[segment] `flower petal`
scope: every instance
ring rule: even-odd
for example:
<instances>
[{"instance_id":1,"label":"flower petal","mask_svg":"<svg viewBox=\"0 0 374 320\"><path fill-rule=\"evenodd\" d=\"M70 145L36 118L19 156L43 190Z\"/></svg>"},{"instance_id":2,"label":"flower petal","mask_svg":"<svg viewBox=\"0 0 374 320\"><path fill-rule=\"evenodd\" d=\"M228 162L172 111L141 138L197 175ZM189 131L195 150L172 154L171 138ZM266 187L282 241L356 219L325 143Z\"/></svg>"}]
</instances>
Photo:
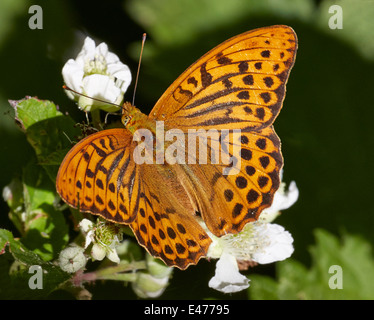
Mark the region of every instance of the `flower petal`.
<instances>
[{"instance_id":1,"label":"flower petal","mask_svg":"<svg viewBox=\"0 0 374 320\"><path fill-rule=\"evenodd\" d=\"M132 79L130 70L128 66L119 61L120 62L109 64L108 63L107 69L108 73L122 82L121 86L120 84L120 89L123 93L127 91L128 86L130 85Z\"/></svg>"},{"instance_id":2,"label":"flower petal","mask_svg":"<svg viewBox=\"0 0 374 320\"><path fill-rule=\"evenodd\" d=\"M107 62L107 64L114 64L121 63L121 62L118 56L115 54L111 52L107 52L107 53L105 57L105 58Z\"/></svg>"},{"instance_id":3,"label":"flower petal","mask_svg":"<svg viewBox=\"0 0 374 320\"><path fill-rule=\"evenodd\" d=\"M296 185L295 181L292 181L289 186L289 190L283 193L279 192L276 192L274 198L273 203L271 207L272 208L271 210L281 211L287 209L293 205L297 200L299 195L299 191Z\"/></svg>"},{"instance_id":4,"label":"flower petal","mask_svg":"<svg viewBox=\"0 0 374 320\"><path fill-rule=\"evenodd\" d=\"M160 296L165 290L168 284L169 278L168 276L161 278L156 278L149 274L138 271L136 280L132 283L132 287L134 291L139 297L144 298L156 298Z\"/></svg>"},{"instance_id":5,"label":"flower petal","mask_svg":"<svg viewBox=\"0 0 374 320\"><path fill-rule=\"evenodd\" d=\"M115 249L112 249L108 248L107 251L106 257L113 262L117 263L118 265L120 262L120 260L118 255Z\"/></svg>"},{"instance_id":6,"label":"flower petal","mask_svg":"<svg viewBox=\"0 0 374 320\"><path fill-rule=\"evenodd\" d=\"M108 53L108 48L107 44L103 42L104 43L100 43L96 48L95 51L95 55L103 56L108 63L107 57L108 59L109 51Z\"/></svg>"},{"instance_id":7,"label":"flower petal","mask_svg":"<svg viewBox=\"0 0 374 320\"><path fill-rule=\"evenodd\" d=\"M85 59L90 58L88 59L93 59L95 56L96 51L95 48L96 48L94 40L89 37L86 37L82 50L80 52L77 57L84 57Z\"/></svg>"},{"instance_id":8,"label":"flower petal","mask_svg":"<svg viewBox=\"0 0 374 320\"><path fill-rule=\"evenodd\" d=\"M72 89L76 91L81 93L82 91L82 81L84 74L83 68L75 61L75 60L71 59L67 61L62 70L62 74L65 84ZM67 93L74 96L70 91L67 91Z\"/></svg>"},{"instance_id":9,"label":"flower petal","mask_svg":"<svg viewBox=\"0 0 374 320\"><path fill-rule=\"evenodd\" d=\"M91 250L91 255L95 260L99 260L100 261L104 259L106 255L106 251L103 247L98 244L94 243Z\"/></svg>"},{"instance_id":10,"label":"flower petal","mask_svg":"<svg viewBox=\"0 0 374 320\"><path fill-rule=\"evenodd\" d=\"M94 238L94 230L90 230L86 235L85 240L85 244L84 249L85 249L90 245Z\"/></svg>"},{"instance_id":11,"label":"flower petal","mask_svg":"<svg viewBox=\"0 0 374 320\"><path fill-rule=\"evenodd\" d=\"M249 287L249 279L239 273L237 262L235 257L230 254L224 252L218 261L216 265L216 270L215 275L209 282L209 287L215 289L224 293L228 293L237 292L245 289Z\"/></svg>"},{"instance_id":12,"label":"flower petal","mask_svg":"<svg viewBox=\"0 0 374 320\"><path fill-rule=\"evenodd\" d=\"M107 76L99 74L95 74L88 76L86 76L83 80L84 91L87 96L94 98L102 99L102 100L114 103L118 97L121 93L120 89L114 85L114 81ZM105 104L101 102L95 101L94 102L95 105L100 105Z\"/></svg>"},{"instance_id":13,"label":"flower petal","mask_svg":"<svg viewBox=\"0 0 374 320\"><path fill-rule=\"evenodd\" d=\"M291 256L294 250L292 243L293 243L293 239L290 233L281 226L276 224L269 224L260 224L255 226L255 230L258 234L257 233L257 237L262 239L261 243L262 242L267 244L264 245L257 251L252 255L252 259L257 262L261 264L266 264L287 259Z\"/></svg>"},{"instance_id":14,"label":"flower petal","mask_svg":"<svg viewBox=\"0 0 374 320\"><path fill-rule=\"evenodd\" d=\"M79 223L78 225L79 227L82 231L87 233L89 231L93 228L93 222L87 219L82 219Z\"/></svg>"}]
</instances>

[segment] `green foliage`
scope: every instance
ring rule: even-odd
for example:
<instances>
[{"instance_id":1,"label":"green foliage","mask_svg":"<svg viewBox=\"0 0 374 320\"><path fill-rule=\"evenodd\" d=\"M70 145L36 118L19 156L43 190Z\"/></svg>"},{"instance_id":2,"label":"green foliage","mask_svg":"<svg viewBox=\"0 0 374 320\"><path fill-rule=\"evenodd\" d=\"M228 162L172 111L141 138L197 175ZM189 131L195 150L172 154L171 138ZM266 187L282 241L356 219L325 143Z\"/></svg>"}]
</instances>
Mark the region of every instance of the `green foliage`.
<instances>
[{"instance_id":1,"label":"green foliage","mask_svg":"<svg viewBox=\"0 0 374 320\"><path fill-rule=\"evenodd\" d=\"M45 297L71 277L70 275L64 272L58 267L53 264L42 259L39 255L28 249L18 240L13 237L12 233L4 229L0 229L0 279L0 299L36 299ZM34 290L30 288L29 281L33 274L29 268L34 265L40 266L43 270L42 285L42 289Z\"/></svg>"},{"instance_id":2,"label":"green foliage","mask_svg":"<svg viewBox=\"0 0 374 320\"><path fill-rule=\"evenodd\" d=\"M251 285L249 289L250 297L254 299L304 299L308 300L323 299L328 299L332 300L341 299L349 300L354 299L374 299L374 261L370 244L359 237L345 234L341 244L338 238L323 230L316 230L315 234L316 240L316 244L310 250L312 260L312 264L309 269L299 262L293 259L289 259L277 264L277 279L275 280L267 276L255 275L251 275ZM342 288L333 288L341 282ZM337 265L339 269L333 269Z\"/></svg>"},{"instance_id":3,"label":"green foliage","mask_svg":"<svg viewBox=\"0 0 374 320\"><path fill-rule=\"evenodd\" d=\"M306 17L310 15L312 11L312 1L298 0L276 1L252 1L234 0L228 1L206 0L195 1L185 0L176 1L164 0L147 0L141 1L131 0L126 3L126 8L131 14L154 38L159 45L166 46L176 46L192 41L195 37L232 24L233 20L238 21L248 19L248 15L253 16L259 15L263 16L275 14L290 17Z\"/></svg>"},{"instance_id":4,"label":"green foliage","mask_svg":"<svg viewBox=\"0 0 374 320\"><path fill-rule=\"evenodd\" d=\"M54 185L42 167L33 162L33 157L28 164L24 167L21 179L15 178L7 188L10 210L9 215L30 249L39 254L46 261L50 260L56 257L59 252L68 242L68 227L63 216L61 211L57 209L55 204L56 196Z\"/></svg>"},{"instance_id":5,"label":"green foliage","mask_svg":"<svg viewBox=\"0 0 374 320\"><path fill-rule=\"evenodd\" d=\"M6 189L7 193L6 199L10 208L10 218L14 223L30 249L37 253L46 261L55 258L68 241L68 228L62 213L56 206L56 194L54 182L58 168L59 163L71 146L69 141L62 133L72 136L78 133L73 126L73 121L68 117L62 115L53 103L32 98L12 103L16 112L16 119L25 133L29 142L34 149L36 158L33 154L23 168L21 177L14 178Z\"/></svg>"},{"instance_id":6,"label":"green foliage","mask_svg":"<svg viewBox=\"0 0 374 320\"><path fill-rule=\"evenodd\" d=\"M40 100L33 98L12 102L16 112L16 119L25 133L28 141L34 149L38 160L38 164L42 165L53 181L56 176L58 168L63 158L72 146L72 141L80 132L74 125L74 121L69 117L62 114L52 102Z\"/></svg>"},{"instance_id":7,"label":"green foliage","mask_svg":"<svg viewBox=\"0 0 374 320\"><path fill-rule=\"evenodd\" d=\"M25 163L21 174L17 176L4 188L3 196L10 209L9 216L20 235L20 239L15 239L10 231L0 228L0 271L7 275L0 279L0 298L25 298L30 299L45 298L53 291L60 288L68 291L79 298L85 298L90 297L90 293L81 286L84 282L98 280L136 281L137 277L135 271L146 269L146 262L141 260L144 255L139 246L135 245L129 240L122 244L120 249L121 263L115 266L105 261L95 272L79 273L74 281L74 276L63 271L58 264L58 258L61 251L67 247L69 240L69 228L62 211L66 206L59 207L60 198L56 195L55 181L58 168L63 158L72 145L71 141L81 134L80 130L76 128L72 119L58 111L54 103L33 98L27 98L19 101L10 101L15 111L15 118L35 152ZM29 282L34 273L29 271L31 266L39 266L43 272L42 289L34 290L30 286ZM71 209L72 216L78 221L82 220L82 216L77 210ZM84 238L80 233L73 242L84 244Z\"/></svg>"},{"instance_id":8,"label":"green foliage","mask_svg":"<svg viewBox=\"0 0 374 320\"><path fill-rule=\"evenodd\" d=\"M7 288L11 285L14 290L10 294L18 298L27 297L35 298L47 295L70 276L48 261L56 259L59 253L67 244L69 239L68 232L68 226L61 210L57 207L55 185L54 181L59 164L62 158L69 148L70 142L61 132L72 135L79 133L73 128L73 121L59 112L53 103L32 98L29 98L18 102L10 102L16 111L16 119L26 135L29 142L35 151L35 155L31 155L23 167L21 175L15 177L4 190L3 195L10 209L9 216L21 236L21 242L14 239L12 234L6 230L1 230L0 237L0 248L4 255L0 256L0 263L2 268L12 264L12 272L1 281L9 282L1 288ZM31 276L28 272L28 267L32 265L40 265L45 273L43 290L31 290L28 285L28 280ZM9 253L5 248L9 246Z\"/></svg>"}]
</instances>

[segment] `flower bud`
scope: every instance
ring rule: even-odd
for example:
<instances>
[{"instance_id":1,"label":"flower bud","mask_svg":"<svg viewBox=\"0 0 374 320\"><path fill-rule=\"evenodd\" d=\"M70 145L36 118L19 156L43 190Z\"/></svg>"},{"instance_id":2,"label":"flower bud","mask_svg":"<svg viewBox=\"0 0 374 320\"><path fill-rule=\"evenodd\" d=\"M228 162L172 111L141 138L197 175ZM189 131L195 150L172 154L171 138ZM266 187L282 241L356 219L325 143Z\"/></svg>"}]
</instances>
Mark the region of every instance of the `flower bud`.
<instances>
[{"instance_id":1,"label":"flower bud","mask_svg":"<svg viewBox=\"0 0 374 320\"><path fill-rule=\"evenodd\" d=\"M160 296L164 291L168 285L169 279L174 268L167 266L158 259L155 258L148 254L146 256L147 272L138 272L136 280L132 284L133 290L139 297L144 298L155 298Z\"/></svg>"},{"instance_id":2,"label":"flower bud","mask_svg":"<svg viewBox=\"0 0 374 320\"><path fill-rule=\"evenodd\" d=\"M142 272L138 272L136 280L132 283L132 287L135 293L141 298L155 298L160 296L164 291L168 284L169 277L159 278L154 277L150 274Z\"/></svg>"},{"instance_id":3,"label":"flower bud","mask_svg":"<svg viewBox=\"0 0 374 320\"><path fill-rule=\"evenodd\" d=\"M84 249L80 247L76 246L72 246L66 248L60 252L59 259L59 265L62 270L69 273L74 273L79 270L85 267L86 263L86 258L84 254Z\"/></svg>"},{"instance_id":4,"label":"flower bud","mask_svg":"<svg viewBox=\"0 0 374 320\"><path fill-rule=\"evenodd\" d=\"M166 266L163 262L160 261L160 260L153 257L149 254L148 255L147 253L146 258L147 267L149 274L156 278L169 278L174 268Z\"/></svg>"}]
</instances>

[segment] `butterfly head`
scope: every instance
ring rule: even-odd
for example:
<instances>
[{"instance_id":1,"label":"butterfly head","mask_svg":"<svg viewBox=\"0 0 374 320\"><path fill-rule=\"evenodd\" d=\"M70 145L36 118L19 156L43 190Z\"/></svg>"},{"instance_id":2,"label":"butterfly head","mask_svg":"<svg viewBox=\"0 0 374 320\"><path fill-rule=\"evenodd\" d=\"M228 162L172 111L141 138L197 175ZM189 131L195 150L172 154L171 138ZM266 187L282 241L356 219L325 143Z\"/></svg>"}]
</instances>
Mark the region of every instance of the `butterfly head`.
<instances>
[{"instance_id":1,"label":"butterfly head","mask_svg":"<svg viewBox=\"0 0 374 320\"><path fill-rule=\"evenodd\" d=\"M121 121L124 126L133 133L139 128L141 127L147 117L145 114L144 114L137 108L129 102L125 102L122 109L122 114Z\"/></svg>"}]
</instances>

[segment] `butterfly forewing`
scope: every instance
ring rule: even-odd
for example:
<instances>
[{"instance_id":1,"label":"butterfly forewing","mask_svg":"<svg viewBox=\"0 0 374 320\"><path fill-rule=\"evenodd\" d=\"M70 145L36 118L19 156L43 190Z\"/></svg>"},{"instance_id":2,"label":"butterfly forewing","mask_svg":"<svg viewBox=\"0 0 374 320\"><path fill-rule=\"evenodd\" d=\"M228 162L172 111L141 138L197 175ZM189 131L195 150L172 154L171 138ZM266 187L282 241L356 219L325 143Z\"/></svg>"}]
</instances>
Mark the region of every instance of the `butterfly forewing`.
<instances>
[{"instance_id":1,"label":"butterfly forewing","mask_svg":"<svg viewBox=\"0 0 374 320\"><path fill-rule=\"evenodd\" d=\"M240 151L237 155L228 151L232 161L240 163L240 169L237 174L223 173L223 168L231 166L208 163L189 166L185 174L194 184L195 192L193 196L209 229L217 236L239 232L247 222L257 220L262 210L271 205L274 194L280 184L279 173L283 163L280 147L280 141L271 125L281 109L285 94L285 86L291 69L294 63L297 46L297 40L294 31L286 26L273 26L247 32L230 39L213 49L192 65L174 82L159 100L149 116L164 121L167 128L178 128L187 133L190 129L219 130L230 130L229 143L240 144ZM220 143L216 154L227 148ZM234 137L233 130L241 129L241 134ZM216 150L218 145L212 146L208 139L208 146ZM197 153L197 163L201 162Z\"/></svg>"},{"instance_id":2,"label":"butterfly forewing","mask_svg":"<svg viewBox=\"0 0 374 320\"><path fill-rule=\"evenodd\" d=\"M173 83L159 100L151 112L150 117L165 121L170 127L191 128L215 127L219 128L254 129L264 127L272 123L279 112L285 95L285 86L290 70L293 66L297 47L296 35L292 29L286 26L275 26L247 32L226 41L209 52L191 66Z\"/></svg>"}]
</instances>

